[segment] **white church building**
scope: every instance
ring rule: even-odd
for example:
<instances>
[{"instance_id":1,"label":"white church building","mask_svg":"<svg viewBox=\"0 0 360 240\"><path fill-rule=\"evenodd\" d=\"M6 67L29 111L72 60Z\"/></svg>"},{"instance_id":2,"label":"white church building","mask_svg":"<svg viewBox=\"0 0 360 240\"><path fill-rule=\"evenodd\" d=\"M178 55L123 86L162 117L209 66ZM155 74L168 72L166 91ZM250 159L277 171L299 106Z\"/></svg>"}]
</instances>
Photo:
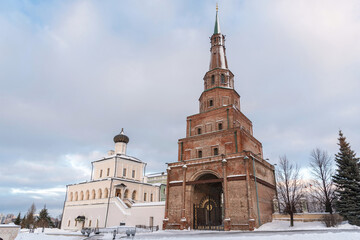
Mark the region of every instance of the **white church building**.
<instances>
[{"instance_id":1,"label":"white church building","mask_svg":"<svg viewBox=\"0 0 360 240\"><path fill-rule=\"evenodd\" d=\"M127 145L130 139L122 132L114 137L115 147L115 151L111 150L108 152L108 156L92 162L92 167L91 180L80 183L67 185L66 199L64 205L61 229L77 230L83 228L100 228L117 226L121 225L134 226L138 225L153 226L158 226L162 229L162 221L164 217L165 202L163 201L165 193L165 188L163 183L157 183L149 174L149 177L145 176L145 169L146 163L134 157L126 155Z\"/></svg>"}]
</instances>

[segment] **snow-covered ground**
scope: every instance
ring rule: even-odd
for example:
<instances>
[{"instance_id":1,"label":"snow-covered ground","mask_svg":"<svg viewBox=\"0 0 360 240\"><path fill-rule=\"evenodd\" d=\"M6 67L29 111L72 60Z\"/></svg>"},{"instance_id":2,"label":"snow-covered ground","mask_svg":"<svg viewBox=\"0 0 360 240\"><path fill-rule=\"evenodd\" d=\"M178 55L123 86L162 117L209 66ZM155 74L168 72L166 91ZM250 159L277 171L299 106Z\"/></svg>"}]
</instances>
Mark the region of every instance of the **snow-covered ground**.
<instances>
[{"instance_id":1,"label":"snow-covered ground","mask_svg":"<svg viewBox=\"0 0 360 240\"><path fill-rule=\"evenodd\" d=\"M34 233L29 233L29 230L25 229L22 229L18 235L15 240L79 240L84 239L84 237L80 232L76 232L68 231L57 229L50 229L46 228L44 232L45 233L43 233L41 228L39 228L34 231Z\"/></svg>"},{"instance_id":2,"label":"snow-covered ground","mask_svg":"<svg viewBox=\"0 0 360 240\"><path fill-rule=\"evenodd\" d=\"M324 224L324 223L316 221L317 222L294 222L294 226L290 228L290 222L288 221L284 221L274 220L273 222L267 223L263 225L259 228L254 231L279 231L290 230L288 231L295 230L317 230L344 229L359 229L360 231L360 227L352 225L346 222L344 222L336 227L332 228L327 228Z\"/></svg>"},{"instance_id":3,"label":"snow-covered ground","mask_svg":"<svg viewBox=\"0 0 360 240\"><path fill-rule=\"evenodd\" d=\"M290 240L288 239L295 240L340 240L344 239L349 240L356 240L360 239L360 227L351 225L345 222L337 227L335 228L326 228L324 224L320 222L295 222L295 227L290 227L288 221L275 221L262 225L261 227L253 232L237 231L224 232L214 231L192 231L188 230L180 231L172 230L152 232L142 232L138 231L134 239L166 239L171 240L175 239L180 240L187 240L191 239L204 240L214 239L229 240ZM81 240L85 238L80 232L73 232L56 229L45 229L45 233L42 233L42 229L38 229L33 233L28 233L28 231L22 231L15 240ZM94 239L112 240L112 234L106 234L102 236L98 235L90 239ZM124 234L119 234L116 239L124 238Z\"/></svg>"}]
</instances>

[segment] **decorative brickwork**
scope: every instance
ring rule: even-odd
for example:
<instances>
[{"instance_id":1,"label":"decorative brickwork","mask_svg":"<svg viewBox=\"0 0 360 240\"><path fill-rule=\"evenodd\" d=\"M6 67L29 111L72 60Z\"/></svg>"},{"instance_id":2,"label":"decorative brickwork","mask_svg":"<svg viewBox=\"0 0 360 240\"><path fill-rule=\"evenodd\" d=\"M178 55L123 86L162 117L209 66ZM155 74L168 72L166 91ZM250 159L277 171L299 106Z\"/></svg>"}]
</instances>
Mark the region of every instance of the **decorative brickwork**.
<instances>
[{"instance_id":1,"label":"decorative brickwork","mask_svg":"<svg viewBox=\"0 0 360 240\"><path fill-rule=\"evenodd\" d=\"M271 220L273 211L272 200L276 194L275 186L274 167L263 159L262 145L253 135L253 128L252 123L240 110L240 97L234 88L234 76L228 68L225 45L225 36L220 33L218 16L216 17L215 31L211 38L211 57L210 68L204 77L204 90L199 99L199 113L188 117L187 121L186 138L179 139L178 162L168 164L167 194L165 211L164 228L169 229L186 229L231 230L252 230L262 224Z\"/></svg>"}]
</instances>

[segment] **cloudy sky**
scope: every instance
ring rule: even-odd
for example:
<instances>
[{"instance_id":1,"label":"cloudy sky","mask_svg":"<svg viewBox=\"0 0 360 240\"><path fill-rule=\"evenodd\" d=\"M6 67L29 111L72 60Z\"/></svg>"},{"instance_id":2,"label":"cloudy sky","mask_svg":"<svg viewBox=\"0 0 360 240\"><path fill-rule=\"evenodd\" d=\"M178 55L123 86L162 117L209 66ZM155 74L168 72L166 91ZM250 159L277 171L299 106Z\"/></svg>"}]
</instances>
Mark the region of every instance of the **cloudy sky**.
<instances>
[{"instance_id":1,"label":"cloudy sky","mask_svg":"<svg viewBox=\"0 0 360 240\"><path fill-rule=\"evenodd\" d=\"M177 161L177 139L185 137L186 116L198 113L198 100L203 88L203 77L209 65L209 38L213 31L216 1L161 1L39 1L0 1L0 213L24 213L34 201L39 209L46 204L53 216L60 215L65 195L65 185L90 179L90 162L102 156L114 146L112 139L123 127L130 138L128 154L147 161L147 172L165 171L165 163ZM360 151L360 0L333 1L329 0L287 1L249 0L239 1L219 0L221 29L227 38L227 55L230 70L235 74L235 88L241 96L241 109L254 123L254 136L263 143L264 156L275 164L280 156L286 154L290 160L306 169L311 149L318 147L328 151L332 155L337 152L337 133L341 128L355 151Z\"/></svg>"}]
</instances>

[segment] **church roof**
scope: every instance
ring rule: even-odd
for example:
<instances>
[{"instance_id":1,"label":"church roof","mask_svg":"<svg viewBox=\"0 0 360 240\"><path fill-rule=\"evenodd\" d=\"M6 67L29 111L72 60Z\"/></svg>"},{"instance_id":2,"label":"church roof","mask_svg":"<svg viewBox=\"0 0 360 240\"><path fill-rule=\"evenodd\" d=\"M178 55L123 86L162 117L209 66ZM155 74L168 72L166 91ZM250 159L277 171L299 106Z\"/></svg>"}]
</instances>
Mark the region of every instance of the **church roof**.
<instances>
[{"instance_id":1,"label":"church roof","mask_svg":"<svg viewBox=\"0 0 360 240\"><path fill-rule=\"evenodd\" d=\"M125 135L123 129L122 129L120 134L116 135L113 140L114 140L115 143L119 142L123 142L127 144L129 141L129 137Z\"/></svg>"}]
</instances>

